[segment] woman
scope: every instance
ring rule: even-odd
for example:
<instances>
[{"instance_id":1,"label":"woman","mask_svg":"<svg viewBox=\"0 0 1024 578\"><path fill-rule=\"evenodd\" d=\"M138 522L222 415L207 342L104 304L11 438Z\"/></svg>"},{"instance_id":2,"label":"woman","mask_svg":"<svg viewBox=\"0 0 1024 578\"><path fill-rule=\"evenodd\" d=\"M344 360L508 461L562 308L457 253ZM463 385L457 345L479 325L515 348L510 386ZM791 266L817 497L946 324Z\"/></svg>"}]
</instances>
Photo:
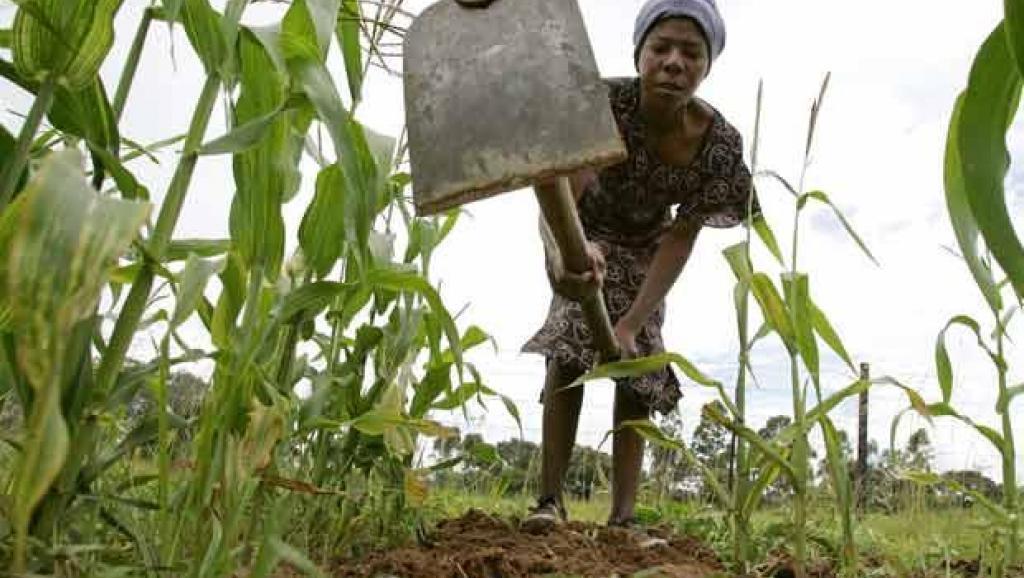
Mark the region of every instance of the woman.
<instances>
[{"instance_id":1,"label":"woman","mask_svg":"<svg viewBox=\"0 0 1024 578\"><path fill-rule=\"evenodd\" d=\"M541 497L523 524L529 531L548 527L566 518L562 500L563 481L574 442L584 389L565 387L595 364L595 354L578 300L588 286L602 286L618 342L626 357L645 356L664 351L660 330L665 316L664 298L685 265L702 226L729 227L743 222L753 193L750 172L743 162L741 136L713 107L693 96L725 45L725 26L713 0L649 0L641 9L634 27L634 58L639 78L609 80L611 106L629 154L626 162L601 170L572 175L573 191L589 245L591 270L579 276L564 271L556 248L546 246L548 274L555 292L545 323L522 350L546 355L547 373L544 391ZM681 396L678 380L667 367L660 371L616 383L613 421L616 426L627 420L648 418L652 409L668 414ZM643 439L629 428L614 434L611 525L631 526L643 453ZM555 187L549 182L536 185L543 191Z\"/></svg>"}]
</instances>

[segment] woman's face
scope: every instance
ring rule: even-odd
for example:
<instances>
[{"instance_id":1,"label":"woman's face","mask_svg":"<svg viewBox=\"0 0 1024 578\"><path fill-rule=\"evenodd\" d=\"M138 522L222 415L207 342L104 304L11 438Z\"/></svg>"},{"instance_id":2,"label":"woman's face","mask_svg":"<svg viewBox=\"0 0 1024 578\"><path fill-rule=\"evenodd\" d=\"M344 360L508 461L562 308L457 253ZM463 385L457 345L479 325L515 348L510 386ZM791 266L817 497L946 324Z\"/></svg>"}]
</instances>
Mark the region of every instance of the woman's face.
<instances>
[{"instance_id":1,"label":"woman's face","mask_svg":"<svg viewBox=\"0 0 1024 578\"><path fill-rule=\"evenodd\" d=\"M693 20L686 18L668 18L657 23L648 34L641 49L638 65L644 96L671 107L685 105L694 94L707 73L709 66L708 48L702 30Z\"/></svg>"}]
</instances>

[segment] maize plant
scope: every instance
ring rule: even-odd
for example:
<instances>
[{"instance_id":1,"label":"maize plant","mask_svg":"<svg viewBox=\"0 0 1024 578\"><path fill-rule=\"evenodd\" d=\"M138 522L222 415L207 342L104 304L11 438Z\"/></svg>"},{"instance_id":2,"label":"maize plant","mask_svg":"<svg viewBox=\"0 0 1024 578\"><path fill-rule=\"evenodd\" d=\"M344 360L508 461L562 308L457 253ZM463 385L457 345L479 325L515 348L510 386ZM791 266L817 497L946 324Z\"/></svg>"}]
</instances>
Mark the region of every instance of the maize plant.
<instances>
[{"instance_id":1,"label":"maize plant","mask_svg":"<svg viewBox=\"0 0 1024 578\"><path fill-rule=\"evenodd\" d=\"M429 278L430 256L457 223L457 212L423 220L411 214L401 141L368 131L354 117L370 67L390 70L386 50L403 31L401 0L362 4L354 0L295 0L281 7L281 21L265 28L242 25L249 0L228 0L220 12L206 0L163 0L144 9L112 97L98 71L109 57L122 0L26 0L19 2L12 29L0 31L0 75L33 97L17 136L0 126L0 402L17 404L26 418L18 430L0 440L12 449L14 467L0 473L0 565L15 573L94 573L114 567L129 575L228 576L245 567L251 576L269 576L283 560L308 575L319 575L310 548L353 542L370 519L410 519L426 490L412 459L419 436L449 435L429 414L460 408L470 400L496 396L462 353L489 339L478 327L460 331ZM121 134L121 121L155 21L182 32L205 74L186 134L144 146ZM228 239L185 239L174 236L186 199L207 187L192 178L199 158L230 164L233 176ZM210 384L196 418L175 415L169 404L172 371L201 360L213 366ZM312 199L295 231L286 226L281 207L295 197L304 176L299 163L308 157L318 165ZM171 179L159 203L151 203L144 163L169 146L179 146ZM340 509L319 543L299 548L284 539ZM143 391L157 401L129 430L123 426L125 407ZM228 112L227 132L210 136L209 122L218 105ZM345 73L339 83L325 64L332 50L339 50ZM142 341L152 346L148 359L128 359L129 347ZM196 428L184 448L174 430ZM288 235L297 236L297 253L285 256ZM330 150L323 151L312 134L327 134ZM159 114L151 103L139 103L150 114Z\"/></svg>"}]
</instances>

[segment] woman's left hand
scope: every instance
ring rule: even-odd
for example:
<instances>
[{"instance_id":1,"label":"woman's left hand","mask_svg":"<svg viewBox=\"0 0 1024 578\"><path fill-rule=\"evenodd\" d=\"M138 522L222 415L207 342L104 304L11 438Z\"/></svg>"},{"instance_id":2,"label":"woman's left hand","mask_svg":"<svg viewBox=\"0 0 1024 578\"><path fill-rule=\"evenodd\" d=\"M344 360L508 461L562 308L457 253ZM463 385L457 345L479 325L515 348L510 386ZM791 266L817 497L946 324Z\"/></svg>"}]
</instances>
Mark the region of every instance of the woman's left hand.
<instances>
[{"instance_id":1,"label":"woman's left hand","mask_svg":"<svg viewBox=\"0 0 1024 578\"><path fill-rule=\"evenodd\" d=\"M620 349L621 359L625 360L639 357L639 354L636 343L636 331L626 326L621 321L615 325L614 330L615 337Z\"/></svg>"}]
</instances>

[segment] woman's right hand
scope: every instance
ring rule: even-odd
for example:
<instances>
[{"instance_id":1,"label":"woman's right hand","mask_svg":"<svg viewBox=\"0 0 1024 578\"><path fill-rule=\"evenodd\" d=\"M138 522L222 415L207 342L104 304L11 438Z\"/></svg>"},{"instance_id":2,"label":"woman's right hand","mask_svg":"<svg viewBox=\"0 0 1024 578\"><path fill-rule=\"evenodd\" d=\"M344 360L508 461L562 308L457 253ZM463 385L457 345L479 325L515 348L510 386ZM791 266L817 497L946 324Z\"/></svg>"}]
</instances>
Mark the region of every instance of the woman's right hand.
<instances>
[{"instance_id":1,"label":"woman's right hand","mask_svg":"<svg viewBox=\"0 0 1024 578\"><path fill-rule=\"evenodd\" d=\"M589 242L586 245L587 260L590 268L582 273L567 271L561 263L552 263L550 259L547 264L547 271L549 280L554 291L560 295L572 300L579 301L602 288L607 266L604 256L601 250L596 244Z\"/></svg>"}]
</instances>

